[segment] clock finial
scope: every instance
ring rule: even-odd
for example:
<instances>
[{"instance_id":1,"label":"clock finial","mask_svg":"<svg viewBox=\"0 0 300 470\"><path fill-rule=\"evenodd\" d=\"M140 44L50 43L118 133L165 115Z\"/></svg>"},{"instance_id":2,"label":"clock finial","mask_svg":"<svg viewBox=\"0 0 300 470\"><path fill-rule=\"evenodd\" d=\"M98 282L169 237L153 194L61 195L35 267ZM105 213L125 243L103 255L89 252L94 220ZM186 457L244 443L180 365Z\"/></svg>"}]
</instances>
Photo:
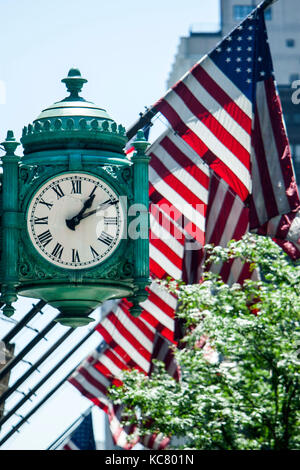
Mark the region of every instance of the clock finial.
<instances>
[{"instance_id":1,"label":"clock finial","mask_svg":"<svg viewBox=\"0 0 300 470\"><path fill-rule=\"evenodd\" d=\"M71 68L68 73L67 77L61 80L62 82L66 84L67 89L70 94L70 96L64 99L66 100L63 101L81 101L85 100L83 98L78 96L78 94L81 90L84 83L85 83L89 80L86 79L81 77L81 74L78 68Z\"/></svg>"}]
</instances>

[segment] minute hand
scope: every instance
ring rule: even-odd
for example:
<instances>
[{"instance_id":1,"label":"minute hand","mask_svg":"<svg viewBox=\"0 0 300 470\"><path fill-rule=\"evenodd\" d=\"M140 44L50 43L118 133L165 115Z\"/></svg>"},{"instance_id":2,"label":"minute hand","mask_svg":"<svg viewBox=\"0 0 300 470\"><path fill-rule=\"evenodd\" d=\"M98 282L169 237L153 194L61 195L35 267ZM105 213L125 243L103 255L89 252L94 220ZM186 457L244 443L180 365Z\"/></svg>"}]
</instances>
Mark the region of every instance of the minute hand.
<instances>
[{"instance_id":1,"label":"minute hand","mask_svg":"<svg viewBox=\"0 0 300 470\"><path fill-rule=\"evenodd\" d=\"M91 211L84 214L83 214L81 218L83 219L92 215L96 213L100 210L103 210L113 205L115 205L120 201L116 200L114 201L108 200L110 201L105 201L105 202L100 204L97 208Z\"/></svg>"},{"instance_id":2,"label":"minute hand","mask_svg":"<svg viewBox=\"0 0 300 470\"><path fill-rule=\"evenodd\" d=\"M67 219L66 222L67 227L71 229L71 230L75 230L75 227L79 224L83 217L84 212L89 208L92 206L93 201L95 197L95 195L92 195L87 199L83 205L82 209L80 210L78 214L70 219Z\"/></svg>"}]
</instances>

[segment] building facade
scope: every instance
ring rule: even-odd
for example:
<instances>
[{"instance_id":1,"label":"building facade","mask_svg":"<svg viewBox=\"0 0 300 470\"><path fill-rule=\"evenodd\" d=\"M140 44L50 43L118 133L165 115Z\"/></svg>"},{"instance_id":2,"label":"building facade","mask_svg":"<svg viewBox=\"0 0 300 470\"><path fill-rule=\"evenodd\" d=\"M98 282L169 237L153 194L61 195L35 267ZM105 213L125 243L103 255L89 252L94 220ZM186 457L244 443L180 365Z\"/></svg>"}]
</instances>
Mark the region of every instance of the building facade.
<instances>
[{"instance_id":1,"label":"building facade","mask_svg":"<svg viewBox=\"0 0 300 470\"><path fill-rule=\"evenodd\" d=\"M300 17L299 0L279 0L265 11L265 15L276 79L282 104L288 134L291 147L298 187L300 183L300 62ZM215 32L203 32L197 26L191 25L188 37L181 37L176 55L167 82L168 89L204 55L214 48L216 44L250 13L262 0L220 0L220 29Z\"/></svg>"}]
</instances>

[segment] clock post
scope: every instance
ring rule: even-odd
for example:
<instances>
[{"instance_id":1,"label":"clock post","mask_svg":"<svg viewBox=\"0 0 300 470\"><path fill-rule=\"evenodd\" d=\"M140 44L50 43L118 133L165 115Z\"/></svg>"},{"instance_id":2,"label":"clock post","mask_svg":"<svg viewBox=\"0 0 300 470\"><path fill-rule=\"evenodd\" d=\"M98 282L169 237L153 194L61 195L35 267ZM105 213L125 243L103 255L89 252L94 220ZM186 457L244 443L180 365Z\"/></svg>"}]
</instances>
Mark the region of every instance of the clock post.
<instances>
[{"instance_id":1,"label":"clock post","mask_svg":"<svg viewBox=\"0 0 300 470\"><path fill-rule=\"evenodd\" d=\"M2 183L2 269L3 275L1 289L1 299L5 304L2 312L8 317L12 316L14 312L13 302L17 301L17 294L16 287L18 283L18 259L19 217L18 208L19 210L18 189L18 168L20 157L15 155L15 150L19 144L15 139L12 131L8 131L6 140L2 144L6 153L2 158L2 168L3 170Z\"/></svg>"},{"instance_id":2,"label":"clock post","mask_svg":"<svg viewBox=\"0 0 300 470\"><path fill-rule=\"evenodd\" d=\"M145 154L148 144L141 129L137 133L136 139L133 144L135 149L135 152L132 158L133 164L134 182L133 180L134 190L134 201L139 212L139 229L135 245L134 260L135 275L136 289L135 294L132 299L133 305L131 308L131 314L137 316L141 313L142 309L139 304L148 298L145 289L149 281L149 213L148 208L149 204L148 181L148 168L150 157Z\"/></svg>"},{"instance_id":3,"label":"clock post","mask_svg":"<svg viewBox=\"0 0 300 470\"><path fill-rule=\"evenodd\" d=\"M18 295L42 299L60 311L57 321L66 326L78 327L93 321L88 315L105 300L126 297L133 302L132 314L137 315L140 311L138 303L147 298L145 288L149 282L148 200L148 166L149 158L145 153L148 143L140 131L134 144L136 151L131 161L123 151L127 140L124 127L115 123L105 110L79 96L82 86L88 81L82 77L78 69L71 69L62 82L66 84L69 96L43 110L33 122L24 128L21 140L24 152L23 157L17 157L14 152L18 144L10 130L3 146L7 154L2 157L3 167L2 196L2 244L1 275L3 314L13 315L13 303ZM130 226L133 217L128 217L132 206L141 206L138 233L131 237Z\"/></svg>"}]
</instances>

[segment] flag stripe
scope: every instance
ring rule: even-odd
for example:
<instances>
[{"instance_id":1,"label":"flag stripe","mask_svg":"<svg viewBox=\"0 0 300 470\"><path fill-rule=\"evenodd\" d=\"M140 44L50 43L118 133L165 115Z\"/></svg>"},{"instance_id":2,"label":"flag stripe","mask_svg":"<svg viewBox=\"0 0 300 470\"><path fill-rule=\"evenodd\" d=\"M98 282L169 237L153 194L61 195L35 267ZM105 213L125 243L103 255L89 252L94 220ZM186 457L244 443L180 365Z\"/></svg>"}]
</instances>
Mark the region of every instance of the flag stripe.
<instances>
[{"instance_id":1,"label":"flag stripe","mask_svg":"<svg viewBox=\"0 0 300 470\"><path fill-rule=\"evenodd\" d=\"M178 165L183 167L200 183L206 188L208 189L209 183L209 168L192 148L186 144L184 140L179 136L172 129L168 129L156 142L154 142L147 152L149 154L160 146L164 148L172 157L176 161ZM151 160L150 165L151 167Z\"/></svg>"},{"instance_id":2,"label":"flag stripe","mask_svg":"<svg viewBox=\"0 0 300 470\"><path fill-rule=\"evenodd\" d=\"M160 224L157 219L150 212L150 244L155 240L160 240L165 244L167 243L169 248L176 257L182 258L183 248L183 238L180 232L178 231L180 238L178 239L171 233L170 226L170 221L165 218Z\"/></svg>"},{"instance_id":3,"label":"flag stripe","mask_svg":"<svg viewBox=\"0 0 300 470\"><path fill-rule=\"evenodd\" d=\"M154 203L150 205L150 240L152 237L152 227L154 227L154 234L156 229L156 224L158 224L168 235L172 237L172 244L175 239L177 244L183 246L185 237L184 230L181 225L177 224L169 215L170 212L169 207L162 204L158 205ZM180 248L173 250L180 256Z\"/></svg>"},{"instance_id":4,"label":"flag stripe","mask_svg":"<svg viewBox=\"0 0 300 470\"><path fill-rule=\"evenodd\" d=\"M207 192L209 184L209 172L202 160L195 153L190 151L189 154L184 146L187 146L183 140L177 136L169 132L164 138L160 140L159 144L153 145L148 153L157 155L160 161L163 161L165 168L161 175L161 177L172 172L178 174L179 171L182 176L187 172L186 179L191 182L190 187L193 190L198 189L197 193L199 198L205 203L207 203ZM150 167L154 167L152 159L150 162ZM150 173L150 182L151 180L151 171Z\"/></svg>"},{"instance_id":5,"label":"flag stripe","mask_svg":"<svg viewBox=\"0 0 300 470\"><path fill-rule=\"evenodd\" d=\"M128 362L129 358L144 371L148 370L152 352L154 335L152 330L139 318L134 318L127 312L128 307L123 301L122 307L118 306L115 312L111 312L96 328L103 337L107 343L111 345L126 362Z\"/></svg>"},{"instance_id":6,"label":"flag stripe","mask_svg":"<svg viewBox=\"0 0 300 470\"><path fill-rule=\"evenodd\" d=\"M183 214L196 225L204 232L205 228L205 220L202 214L199 214L194 208L190 206L188 202L170 186L164 180L160 180L159 175L151 168L152 175L153 174L158 182L156 183L155 188L160 194L176 208L180 208L181 213Z\"/></svg>"},{"instance_id":7,"label":"flag stripe","mask_svg":"<svg viewBox=\"0 0 300 470\"><path fill-rule=\"evenodd\" d=\"M175 264L169 260L169 258L160 251L154 245L154 243L151 243L149 248L149 252L151 260L151 262L155 261L158 265L163 262L163 268L164 272L165 272L174 279L180 279L181 277L181 267L175 266ZM171 260L174 261L174 259Z\"/></svg>"},{"instance_id":8,"label":"flag stripe","mask_svg":"<svg viewBox=\"0 0 300 470\"><path fill-rule=\"evenodd\" d=\"M291 186L295 181L291 161L291 156L288 139L286 133L283 121L281 104L280 99L274 84L274 80L270 80L266 81L264 88L265 90L267 107L269 112L270 126L273 130L272 135L275 141L274 148L276 146L278 158L276 159L280 166L281 171L278 175L278 179L284 182L284 188L279 187L275 194L277 195L280 189L281 197L287 199L285 204L281 207L280 202L280 197L278 203L280 213L286 211L289 203L291 209L299 209L299 199L297 191L288 191Z\"/></svg>"},{"instance_id":9,"label":"flag stripe","mask_svg":"<svg viewBox=\"0 0 300 470\"><path fill-rule=\"evenodd\" d=\"M199 82L204 89L218 102L222 109L226 110L226 111L236 122L239 125L251 136L251 131L252 121L251 117L247 116L242 109L237 106L236 104L223 89L219 86L217 82L213 80L211 76L205 71L203 67L199 66L200 67L194 67L191 72Z\"/></svg>"},{"instance_id":10,"label":"flag stripe","mask_svg":"<svg viewBox=\"0 0 300 470\"><path fill-rule=\"evenodd\" d=\"M248 154L248 160L241 162L237 156L233 154L232 150L229 147L229 138L225 143L215 136L213 132L205 126L202 120L200 121L194 113L192 113L193 119L191 119L191 111L177 94L174 93L168 103L168 104L176 113L170 113L171 123L173 127L175 127L174 116L178 117L178 112L180 112L181 120L180 125L184 131L188 131L188 141L190 144L195 142L200 151L199 155L202 156L206 161L205 154L208 149L211 155L219 160L222 155L222 160L234 175L238 175L246 187L250 190L249 158ZM189 139L189 135L193 136ZM183 139L187 142L187 138ZM202 148L205 152L201 151Z\"/></svg>"},{"instance_id":11,"label":"flag stripe","mask_svg":"<svg viewBox=\"0 0 300 470\"><path fill-rule=\"evenodd\" d=\"M80 376L76 376L76 380L73 376L68 380L72 385L80 391L80 393L90 400L97 406L98 406L106 412L107 412L108 408L107 404L103 403L103 399L101 396L101 400L97 397L99 394L99 392L94 392L92 387L85 381L83 377L81 379Z\"/></svg>"},{"instance_id":12,"label":"flag stripe","mask_svg":"<svg viewBox=\"0 0 300 470\"><path fill-rule=\"evenodd\" d=\"M154 296L150 294L149 298L142 304L144 311L149 313L156 318L159 318L159 320L163 325L167 327L171 330L173 327L173 321L174 311L172 316L166 315L164 310L161 309L162 305L163 307L166 305L161 303L160 307L155 303L153 302L153 298Z\"/></svg>"},{"instance_id":13,"label":"flag stripe","mask_svg":"<svg viewBox=\"0 0 300 470\"><path fill-rule=\"evenodd\" d=\"M74 386L85 396L91 400L107 413L114 442L119 446L127 450L132 448L138 441L149 448L163 449L167 446L170 440L161 434L151 434L143 436L141 439L134 433L136 429L136 423L125 425L123 419L123 406L112 403L106 396L107 390L107 386L105 389L105 394L103 394L103 383L112 383L117 380L114 376L115 367L114 360L116 351L109 347L104 352L98 349L92 353L72 375L68 381ZM176 366L174 369L174 361L172 361L171 353L167 348L165 340L160 339L156 336L153 342L155 349L153 350L152 357L165 357L167 360L167 367L176 375ZM99 366L105 362L108 367L113 366L113 369L109 370L109 374L113 377L109 382L106 377L99 371ZM106 358L112 358L113 362L106 362ZM120 366L127 368L126 364L120 362Z\"/></svg>"},{"instance_id":14,"label":"flag stripe","mask_svg":"<svg viewBox=\"0 0 300 470\"><path fill-rule=\"evenodd\" d=\"M251 188L249 172L227 148L216 139L214 135L198 120L195 122L196 132L191 128L192 124L188 116L188 112L183 113L180 108L180 116L167 101L162 100L158 107L159 111L166 117L174 129L176 129L187 144L191 146L204 161L231 186L243 200L247 197ZM222 155L222 160L226 165L222 165L217 155ZM189 126L184 123L184 119L188 120ZM209 146L214 148L214 152L210 150ZM179 117L181 116L183 120Z\"/></svg>"},{"instance_id":15,"label":"flag stripe","mask_svg":"<svg viewBox=\"0 0 300 470\"><path fill-rule=\"evenodd\" d=\"M212 174L211 179L210 196L207 215L206 236L206 243L212 243L215 245L226 246L231 239L240 239L248 230L249 226L249 222L248 210L240 199L232 193L231 189L216 175ZM248 265L244 270L241 260L231 260L225 263L211 263L205 269L220 275L224 282L231 284L235 282L243 282L247 276L251 276Z\"/></svg>"},{"instance_id":16,"label":"flag stripe","mask_svg":"<svg viewBox=\"0 0 300 470\"><path fill-rule=\"evenodd\" d=\"M197 209L204 217L207 200L207 190L197 183L190 174L186 173L183 169L179 170L172 174L166 166L168 163L167 153L165 153L166 159L163 154L161 156L165 161L164 163L152 153L151 157L150 182L152 183L151 175L163 175L165 172L164 182L181 195L187 203L197 207ZM175 207L184 214L185 214L180 205ZM185 185L189 183L191 190Z\"/></svg>"},{"instance_id":17,"label":"flag stripe","mask_svg":"<svg viewBox=\"0 0 300 470\"><path fill-rule=\"evenodd\" d=\"M272 214L277 213L277 206L275 196L273 190L272 179L269 171L268 164L266 156L264 149L264 142L261 129L260 120L260 116L257 110L255 121L255 139L253 143L255 153L253 155L255 158L255 162L254 166L257 165L258 167L256 171L258 178L259 178L258 183L260 187L260 194L255 192L257 188L253 186L253 193L256 197L256 200L260 206L262 206L266 218L272 217ZM260 220L259 223L263 223L263 220Z\"/></svg>"},{"instance_id":18,"label":"flag stripe","mask_svg":"<svg viewBox=\"0 0 300 470\"><path fill-rule=\"evenodd\" d=\"M210 77L217 83L222 84L222 89L239 108L252 120L252 104L250 100L241 91L221 70L214 62L209 56L205 56L205 60L203 59L200 64Z\"/></svg>"},{"instance_id":19,"label":"flag stripe","mask_svg":"<svg viewBox=\"0 0 300 470\"><path fill-rule=\"evenodd\" d=\"M203 89L199 90L195 89L194 85L191 92L188 86L193 75L190 75L188 80L184 83L180 82L176 88L176 92L184 104L188 109L202 124L206 126L214 137L217 137L220 142L249 170L250 166L250 158L249 154L250 148L250 138L241 128L237 126L235 122L218 106L209 111L207 108L211 103L206 103L207 99L207 95ZM201 103L196 99L194 92L198 93L201 98ZM200 137L202 135L201 130L196 134ZM217 111L219 115L219 119L217 119ZM169 103L174 105L173 100ZM226 123L226 117L229 122ZM206 108L204 103L208 105ZM225 113L225 117L221 115ZM201 129L205 127L201 125ZM195 81L193 85L198 82ZM226 129L229 128L230 132Z\"/></svg>"},{"instance_id":20,"label":"flag stripe","mask_svg":"<svg viewBox=\"0 0 300 470\"><path fill-rule=\"evenodd\" d=\"M167 153L161 149L159 158L152 152L151 157L150 182L152 183L152 170L155 170L155 174L162 175L164 176L164 181L177 192L181 194L188 203L194 205L194 206L199 205L198 209L200 213L205 213L205 203L207 203L207 189L202 187L191 175L182 168L171 173L170 172L171 163ZM190 186L186 187L188 183ZM163 159L164 163L161 163ZM178 207L179 211L180 207Z\"/></svg>"},{"instance_id":21,"label":"flag stripe","mask_svg":"<svg viewBox=\"0 0 300 470\"><path fill-rule=\"evenodd\" d=\"M150 248L154 247L170 260L172 260L172 265L176 266L179 270L180 271L182 267L182 256L178 256L172 249L168 244L168 240L165 241L165 242L158 238L153 238L155 239L151 239ZM183 252L183 248L181 247L182 248L182 252Z\"/></svg>"}]
</instances>

